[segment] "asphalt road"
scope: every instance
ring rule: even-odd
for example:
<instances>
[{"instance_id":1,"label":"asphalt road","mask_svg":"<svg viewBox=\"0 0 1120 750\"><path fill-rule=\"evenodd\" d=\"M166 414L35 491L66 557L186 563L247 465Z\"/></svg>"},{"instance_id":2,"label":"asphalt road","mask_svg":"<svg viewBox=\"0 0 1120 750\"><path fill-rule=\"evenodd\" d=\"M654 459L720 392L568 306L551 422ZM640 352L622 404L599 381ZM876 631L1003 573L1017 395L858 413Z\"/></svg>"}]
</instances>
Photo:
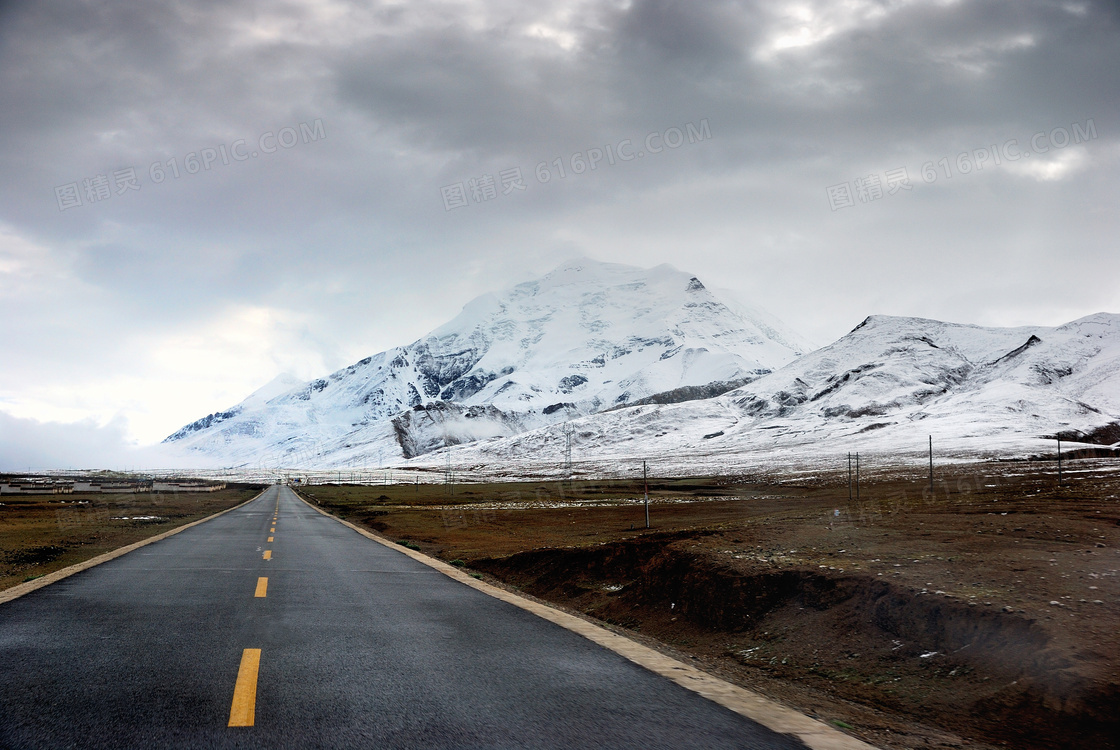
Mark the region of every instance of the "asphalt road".
<instances>
[{"instance_id":1,"label":"asphalt road","mask_svg":"<svg viewBox=\"0 0 1120 750\"><path fill-rule=\"evenodd\" d=\"M798 740L778 735L550 622L459 583L312 510L284 487L274 487L246 506L0 606L0 747L7 748L313 748L805 748Z\"/></svg>"}]
</instances>

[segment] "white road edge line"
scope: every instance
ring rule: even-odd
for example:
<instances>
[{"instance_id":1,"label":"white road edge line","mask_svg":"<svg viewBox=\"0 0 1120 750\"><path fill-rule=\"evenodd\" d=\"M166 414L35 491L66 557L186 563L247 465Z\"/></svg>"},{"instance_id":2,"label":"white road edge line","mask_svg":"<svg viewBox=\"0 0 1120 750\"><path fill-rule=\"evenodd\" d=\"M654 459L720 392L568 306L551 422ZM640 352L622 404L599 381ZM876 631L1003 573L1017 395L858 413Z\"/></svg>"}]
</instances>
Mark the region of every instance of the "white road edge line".
<instances>
[{"instance_id":1,"label":"white road edge line","mask_svg":"<svg viewBox=\"0 0 1120 750\"><path fill-rule=\"evenodd\" d=\"M456 567L402 546L337 517L309 502L293 489L292 493L311 508L370 539L416 560L461 583L527 611L588 639L661 676L780 734L793 735L813 750L877 750L875 747L749 690L732 684L613 632L555 608L522 597L473 578Z\"/></svg>"},{"instance_id":2,"label":"white road edge line","mask_svg":"<svg viewBox=\"0 0 1120 750\"><path fill-rule=\"evenodd\" d=\"M270 488L267 488L256 496L240 504L185 525L100 555L90 559L45 575L32 581L20 584L0 592L0 605L8 602L75 574L122 556L132 551L164 539L242 507L260 498Z\"/></svg>"}]
</instances>

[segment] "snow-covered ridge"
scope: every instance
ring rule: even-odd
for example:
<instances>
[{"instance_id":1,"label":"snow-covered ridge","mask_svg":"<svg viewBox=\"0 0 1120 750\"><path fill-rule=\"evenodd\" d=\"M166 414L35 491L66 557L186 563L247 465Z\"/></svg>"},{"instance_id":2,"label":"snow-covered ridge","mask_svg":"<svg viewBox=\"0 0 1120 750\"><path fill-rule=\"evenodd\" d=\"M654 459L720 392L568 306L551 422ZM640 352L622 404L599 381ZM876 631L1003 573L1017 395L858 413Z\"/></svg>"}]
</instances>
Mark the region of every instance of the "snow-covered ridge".
<instances>
[{"instance_id":1,"label":"snow-covered ridge","mask_svg":"<svg viewBox=\"0 0 1120 750\"><path fill-rule=\"evenodd\" d=\"M1052 435L1086 435L1120 420L1120 316L1101 312L1057 327L989 328L905 317L871 316L841 339L721 397L679 404L625 408L576 420L574 452L583 460L652 456L677 463L723 454L730 465L760 455L806 456L828 451L864 450L888 453L923 449L930 434L942 452L1022 454L1052 448ZM457 461L490 463L555 455L562 437L556 428L545 428L456 450Z\"/></svg>"},{"instance_id":2,"label":"snow-covered ridge","mask_svg":"<svg viewBox=\"0 0 1120 750\"><path fill-rule=\"evenodd\" d=\"M165 442L230 465L267 461L277 465L375 464L413 455L444 445L514 434L687 386L758 378L804 353L799 337L768 316L734 312L694 277L665 265L649 270L579 259L562 265L539 279L474 299L457 317L413 343L373 355L330 375L273 394L268 386L232 408L206 416L171 435Z\"/></svg>"}]
</instances>

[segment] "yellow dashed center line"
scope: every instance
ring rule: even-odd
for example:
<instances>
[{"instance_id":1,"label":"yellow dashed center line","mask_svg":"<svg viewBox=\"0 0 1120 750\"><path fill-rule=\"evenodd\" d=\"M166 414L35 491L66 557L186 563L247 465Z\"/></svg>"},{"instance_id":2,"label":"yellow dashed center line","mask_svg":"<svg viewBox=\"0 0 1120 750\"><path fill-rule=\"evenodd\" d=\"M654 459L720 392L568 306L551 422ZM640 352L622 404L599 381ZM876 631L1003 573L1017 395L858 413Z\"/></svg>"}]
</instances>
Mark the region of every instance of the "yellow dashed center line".
<instances>
[{"instance_id":1,"label":"yellow dashed center line","mask_svg":"<svg viewBox=\"0 0 1120 750\"><path fill-rule=\"evenodd\" d=\"M263 554L263 559L266 560L270 560L272 554L271 550L265 550Z\"/></svg>"},{"instance_id":2,"label":"yellow dashed center line","mask_svg":"<svg viewBox=\"0 0 1120 750\"><path fill-rule=\"evenodd\" d=\"M270 528L270 533L275 533L275 527L271 527L273 528Z\"/></svg>"},{"instance_id":3,"label":"yellow dashed center line","mask_svg":"<svg viewBox=\"0 0 1120 750\"><path fill-rule=\"evenodd\" d=\"M270 543L274 541L274 537L273 536L269 536L266 541Z\"/></svg>"},{"instance_id":4,"label":"yellow dashed center line","mask_svg":"<svg viewBox=\"0 0 1120 750\"><path fill-rule=\"evenodd\" d=\"M233 696L228 727L254 726L255 716L255 702L261 649L245 649L242 656Z\"/></svg>"},{"instance_id":5,"label":"yellow dashed center line","mask_svg":"<svg viewBox=\"0 0 1120 750\"><path fill-rule=\"evenodd\" d=\"M257 583L255 593L255 598L266 598L268 582L268 577L259 577Z\"/></svg>"}]
</instances>

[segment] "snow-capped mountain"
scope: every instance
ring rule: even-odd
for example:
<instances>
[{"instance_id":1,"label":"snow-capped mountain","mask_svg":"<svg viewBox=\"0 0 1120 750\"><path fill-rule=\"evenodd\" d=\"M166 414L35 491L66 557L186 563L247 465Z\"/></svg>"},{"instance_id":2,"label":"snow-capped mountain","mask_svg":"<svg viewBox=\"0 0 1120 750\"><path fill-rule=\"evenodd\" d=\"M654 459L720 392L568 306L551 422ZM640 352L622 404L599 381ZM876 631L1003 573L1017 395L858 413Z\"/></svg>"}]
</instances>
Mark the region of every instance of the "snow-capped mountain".
<instances>
[{"instance_id":1,"label":"snow-capped mountain","mask_svg":"<svg viewBox=\"0 0 1120 750\"><path fill-rule=\"evenodd\" d=\"M581 460L657 457L661 463L711 463L714 470L768 456L804 457L855 450L897 453L923 450L930 434L941 453L1008 455L1053 449L1053 437L1109 444L1120 420L1120 316L1101 312L1058 327L988 328L904 317L872 316L835 343L794 360L773 373L716 398L679 404L638 406L576 419L573 452ZM547 428L454 450L457 462L495 463L502 460L554 457L564 438L556 428Z\"/></svg>"},{"instance_id":2,"label":"snow-capped mountain","mask_svg":"<svg viewBox=\"0 0 1120 750\"><path fill-rule=\"evenodd\" d=\"M710 386L719 392L765 375L809 350L809 346L766 314L733 311L694 277L665 265L650 270L580 259L563 265L537 280L473 300L456 318L415 342L371 356L326 377L277 392L272 383L233 408L207 416L180 429L163 442L231 465L253 463L293 466L374 465L420 454L444 446L515 434L689 386Z\"/></svg>"}]
</instances>

